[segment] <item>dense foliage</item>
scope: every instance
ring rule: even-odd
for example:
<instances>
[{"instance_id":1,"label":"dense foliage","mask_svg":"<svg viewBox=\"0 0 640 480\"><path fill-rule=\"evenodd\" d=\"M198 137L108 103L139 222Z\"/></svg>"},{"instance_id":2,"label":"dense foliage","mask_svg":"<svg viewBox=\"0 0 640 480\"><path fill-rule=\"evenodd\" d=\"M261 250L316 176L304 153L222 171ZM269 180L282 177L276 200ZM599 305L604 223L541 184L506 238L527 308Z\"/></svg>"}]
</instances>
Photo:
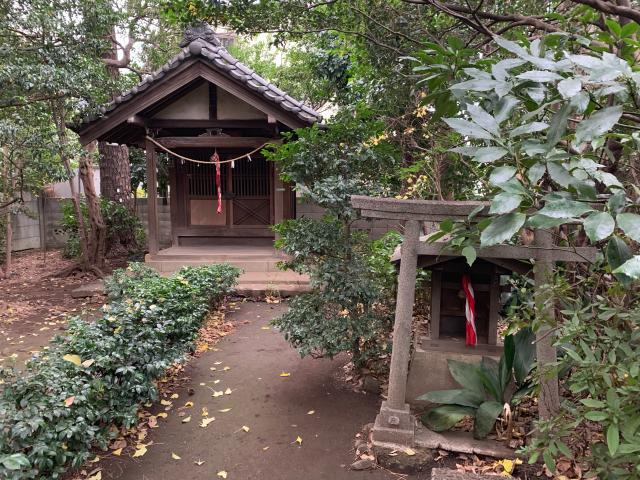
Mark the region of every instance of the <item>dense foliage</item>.
<instances>
[{"instance_id":1,"label":"dense foliage","mask_svg":"<svg viewBox=\"0 0 640 480\"><path fill-rule=\"evenodd\" d=\"M59 478L68 467L78 467L88 459L92 447L106 448L109 441L118 435L119 427L131 427L138 422L137 412L140 404L156 400L159 393L155 382L171 364L182 360L190 349L209 308L216 305L235 285L239 272L235 267L223 264L203 267L186 267L167 279L144 265L133 264L128 269L115 272L106 283L108 302L103 308L103 316L91 324L79 318L71 319L65 337L55 339L50 347L35 355L23 373L5 367L0 373L2 381L0 396L0 478L11 480Z\"/></svg>"},{"instance_id":2,"label":"dense foliage","mask_svg":"<svg viewBox=\"0 0 640 480\"><path fill-rule=\"evenodd\" d=\"M146 245L146 239L145 228L138 217L122 204L102 198L100 202L101 210L106 226L106 253L111 256L124 255L133 255L142 253ZM62 253L68 258L77 258L80 254L80 244L78 222L73 206L69 200L62 204L62 215L61 226L68 236ZM86 221L88 221L88 214L86 205L83 201L81 208Z\"/></svg>"}]
</instances>

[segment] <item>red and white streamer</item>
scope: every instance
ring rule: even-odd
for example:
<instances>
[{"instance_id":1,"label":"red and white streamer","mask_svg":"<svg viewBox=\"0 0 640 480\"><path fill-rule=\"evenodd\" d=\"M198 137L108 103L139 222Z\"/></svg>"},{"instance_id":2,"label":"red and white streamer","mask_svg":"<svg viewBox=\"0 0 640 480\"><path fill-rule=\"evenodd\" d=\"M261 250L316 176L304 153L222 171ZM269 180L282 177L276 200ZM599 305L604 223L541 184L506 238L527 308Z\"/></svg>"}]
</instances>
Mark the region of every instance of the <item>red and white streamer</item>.
<instances>
[{"instance_id":1,"label":"red and white streamer","mask_svg":"<svg viewBox=\"0 0 640 480\"><path fill-rule=\"evenodd\" d=\"M221 184L221 169L220 158L216 150L210 159L215 165L216 173L215 178L217 193L217 200L218 198L217 207L217 214L222 214L222 207Z\"/></svg>"},{"instance_id":2,"label":"red and white streamer","mask_svg":"<svg viewBox=\"0 0 640 480\"><path fill-rule=\"evenodd\" d=\"M462 278L462 285L465 295L466 300L465 305L466 329L466 346L477 346L477 336L475 320L476 316L475 309L475 297L473 288L470 281L469 275L464 274Z\"/></svg>"}]
</instances>

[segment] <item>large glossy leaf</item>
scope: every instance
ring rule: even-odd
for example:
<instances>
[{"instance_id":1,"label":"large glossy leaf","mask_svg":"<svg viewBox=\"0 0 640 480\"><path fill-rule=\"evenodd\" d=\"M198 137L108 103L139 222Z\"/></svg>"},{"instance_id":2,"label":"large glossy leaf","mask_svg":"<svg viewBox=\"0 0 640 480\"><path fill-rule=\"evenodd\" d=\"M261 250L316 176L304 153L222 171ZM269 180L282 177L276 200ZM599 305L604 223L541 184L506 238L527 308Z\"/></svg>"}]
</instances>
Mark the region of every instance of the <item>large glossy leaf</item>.
<instances>
[{"instance_id":1,"label":"large glossy leaf","mask_svg":"<svg viewBox=\"0 0 640 480\"><path fill-rule=\"evenodd\" d=\"M612 236L607 244L606 253L607 260L611 269L618 280L625 284L630 283L632 279L627 275L620 273L615 273L615 270L631 258L633 255L630 249L624 241L619 236Z\"/></svg>"},{"instance_id":2,"label":"large glossy leaf","mask_svg":"<svg viewBox=\"0 0 640 480\"><path fill-rule=\"evenodd\" d=\"M506 120L509 116L514 107L520 103L521 101L510 95L506 96L499 101L494 110L494 114L497 122L501 123Z\"/></svg>"},{"instance_id":3,"label":"large glossy leaf","mask_svg":"<svg viewBox=\"0 0 640 480\"><path fill-rule=\"evenodd\" d=\"M526 215L522 213L514 212L494 218L488 226L481 232L481 246L489 246L498 244L506 241L512 238L520 229L523 225L526 219Z\"/></svg>"},{"instance_id":4,"label":"large glossy leaf","mask_svg":"<svg viewBox=\"0 0 640 480\"><path fill-rule=\"evenodd\" d=\"M557 86L559 92L563 98L567 99L572 97L576 95L581 91L582 87L582 83L580 79L574 78L568 78L559 82Z\"/></svg>"},{"instance_id":5,"label":"large glossy leaf","mask_svg":"<svg viewBox=\"0 0 640 480\"><path fill-rule=\"evenodd\" d=\"M513 366L515 378L517 384L523 384L526 378L534 367L536 355L535 343L535 335L530 328L523 328L513 335L514 346L515 348Z\"/></svg>"},{"instance_id":6,"label":"large glossy leaf","mask_svg":"<svg viewBox=\"0 0 640 480\"><path fill-rule=\"evenodd\" d=\"M538 82L550 82L562 79L562 77L556 73L547 71L539 70L534 70L521 73L516 77L522 80L528 80Z\"/></svg>"},{"instance_id":7,"label":"large glossy leaf","mask_svg":"<svg viewBox=\"0 0 640 480\"><path fill-rule=\"evenodd\" d=\"M563 224L567 222L567 219L561 218L555 218L549 217L545 215L536 214L528 219L527 226L534 229L541 228L546 229L555 227Z\"/></svg>"},{"instance_id":8,"label":"large glossy leaf","mask_svg":"<svg viewBox=\"0 0 640 480\"><path fill-rule=\"evenodd\" d=\"M523 199L524 198L520 195L512 193L504 192L495 196L492 201L489 213L492 214L503 214L508 213L514 210L519 206Z\"/></svg>"},{"instance_id":9,"label":"large glossy leaf","mask_svg":"<svg viewBox=\"0 0 640 480\"><path fill-rule=\"evenodd\" d=\"M500 382L499 373L499 362L489 357L483 357L479 371L479 375L485 389L495 401L503 402L503 393Z\"/></svg>"},{"instance_id":10,"label":"large glossy leaf","mask_svg":"<svg viewBox=\"0 0 640 480\"><path fill-rule=\"evenodd\" d=\"M621 105L606 107L593 114L588 118L581 121L576 128L575 137L575 143L578 144L586 141L590 141L608 132L618 121L623 113L623 109Z\"/></svg>"},{"instance_id":11,"label":"large glossy leaf","mask_svg":"<svg viewBox=\"0 0 640 480\"><path fill-rule=\"evenodd\" d=\"M549 161L547 164L547 170L552 180L562 187L566 188L573 184L577 179L571 175L571 173L558 163Z\"/></svg>"},{"instance_id":12,"label":"large glossy leaf","mask_svg":"<svg viewBox=\"0 0 640 480\"><path fill-rule=\"evenodd\" d=\"M623 274L633 279L640 279L640 255L635 255L613 271L614 274Z\"/></svg>"},{"instance_id":13,"label":"large glossy leaf","mask_svg":"<svg viewBox=\"0 0 640 480\"><path fill-rule=\"evenodd\" d=\"M515 167L509 166L502 166L493 169L489 177L489 182L494 185L499 186L507 181L513 177L517 171Z\"/></svg>"},{"instance_id":14,"label":"large glossy leaf","mask_svg":"<svg viewBox=\"0 0 640 480\"><path fill-rule=\"evenodd\" d=\"M466 417L473 416L476 410L474 407L461 406L457 405L444 405L427 410L421 417L421 420L424 425L430 429L437 432L448 430L457 424L461 420Z\"/></svg>"},{"instance_id":15,"label":"large glossy leaf","mask_svg":"<svg viewBox=\"0 0 640 480\"><path fill-rule=\"evenodd\" d=\"M624 232L628 237L637 242L640 242L640 215L635 214L631 213L620 213L616 218L618 225Z\"/></svg>"},{"instance_id":16,"label":"large glossy leaf","mask_svg":"<svg viewBox=\"0 0 640 480\"><path fill-rule=\"evenodd\" d=\"M487 401L480 405L476 412L474 427L474 437L480 439L486 438L486 437L492 430L495 424L495 422L502 412L503 408L503 404L495 401Z\"/></svg>"},{"instance_id":17,"label":"large glossy leaf","mask_svg":"<svg viewBox=\"0 0 640 480\"><path fill-rule=\"evenodd\" d=\"M444 121L454 130L461 135L477 139L492 139L493 137L490 133L482 128L477 124L473 122L463 119L459 118L445 118Z\"/></svg>"},{"instance_id":18,"label":"large glossy leaf","mask_svg":"<svg viewBox=\"0 0 640 480\"><path fill-rule=\"evenodd\" d=\"M499 367L498 374L501 391L504 393L507 387L512 380L513 376L513 366L515 354L515 342L512 334L505 337L503 353L502 354L499 361Z\"/></svg>"},{"instance_id":19,"label":"large glossy leaf","mask_svg":"<svg viewBox=\"0 0 640 480\"><path fill-rule=\"evenodd\" d=\"M605 212L594 212L585 218L583 223L586 234L593 243L609 237L613 232L615 228L615 221L609 213Z\"/></svg>"},{"instance_id":20,"label":"large glossy leaf","mask_svg":"<svg viewBox=\"0 0 640 480\"><path fill-rule=\"evenodd\" d=\"M514 129L509 133L510 137L515 137L520 135L538 132L545 130L550 126L546 123L542 122L534 122L518 127Z\"/></svg>"},{"instance_id":21,"label":"large glossy leaf","mask_svg":"<svg viewBox=\"0 0 640 480\"><path fill-rule=\"evenodd\" d=\"M579 217L586 213L594 210L589 204L572 200L564 199L549 201L538 213L553 218L568 218Z\"/></svg>"},{"instance_id":22,"label":"large glossy leaf","mask_svg":"<svg viewBox=\"0 0 640 480\"><path fill-rule=\"evenodd\" d=\"M494 117L486 112L483 108L477 105L472 104L468 104L466 108L473 121L474 122L487 131L498 137L500 136L500 132L499 128L498 123Z\"/></svg>"},{"instance_id":23,"label":"large glossy leaf","mask_svg":"<svg viewBox=\"0 0 640 480\"><path fill-rule=\"evenodd\" d=\"M477 407L485 400L484 395L472 390L464 389L454 389L450 390L441 390L428 392L418 397L415 399L440 404L450 404L473 407Z\"/></svg>"},{"instance_id":24,"label":"large glossy leaf","mask_svg":"<svg viewBox=\"0 0 640 480\"><path fill-rule=\"evenodd\" d=\"M459 361L451 359L447 360L449 372L456 382L466 389L471 390L484 396L484 390L483 385L478 375L479 367L478 365Z\"/></svg>"}]
</instances>

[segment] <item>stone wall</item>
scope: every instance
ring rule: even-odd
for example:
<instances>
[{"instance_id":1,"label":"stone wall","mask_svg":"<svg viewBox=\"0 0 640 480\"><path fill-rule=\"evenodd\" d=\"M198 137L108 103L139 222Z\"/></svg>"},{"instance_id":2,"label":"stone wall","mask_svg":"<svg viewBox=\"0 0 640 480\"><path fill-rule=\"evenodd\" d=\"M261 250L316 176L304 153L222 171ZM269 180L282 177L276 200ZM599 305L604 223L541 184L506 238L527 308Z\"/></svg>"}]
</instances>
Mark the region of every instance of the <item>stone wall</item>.
<instances>
[{"instance_id":1,"label":"stone wall","mask_svg":"<svg viewBox=\"0 0 640 480\"><path fill-rule=\"evenodd\" d=\"M171 229L170 206L168 200L166 202L160 197L157 204L158 220L158 229L159 243L161 248L165 248L171 246ZM142 198L137 200L136 205L136 213L145 227L145 228L148 233L148 215L147 198Z\"/></svg>"}]
</instances>

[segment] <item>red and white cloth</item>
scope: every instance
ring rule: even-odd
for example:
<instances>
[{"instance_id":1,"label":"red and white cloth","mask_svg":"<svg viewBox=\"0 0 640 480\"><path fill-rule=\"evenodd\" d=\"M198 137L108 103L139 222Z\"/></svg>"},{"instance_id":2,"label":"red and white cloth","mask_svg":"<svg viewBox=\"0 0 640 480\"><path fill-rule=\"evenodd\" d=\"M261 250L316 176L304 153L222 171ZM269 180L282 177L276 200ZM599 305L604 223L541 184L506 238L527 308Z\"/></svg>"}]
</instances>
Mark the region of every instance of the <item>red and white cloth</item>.
<instances>
[{"instance_id":1,"label":"red and white cloth","mask_svg":"<svg viewBox=\"0 0 640 480\"><path fill-rule=\"evenodd\" d=\"M216 150L210 159L215 165L216 173L215 178L217 193L217 200L218 198L217 207L217 214L222 214L222 207L221 184L221 169L220 158Z\"/></svg>"},{"instance_id":2,"label":"red and white cloth","mask_svg":"<svg viewBox=\"0 0 640 480\"><path fill-rule=\"evenodd\" d=\"M466 330L466 346L477 346L477 336L475 320L476 316L475 311L475 297L473 288L471 284L469 274L464 274L462 278L462 285L466 299L465 304Z\"/></svg>"}]
</instances>

